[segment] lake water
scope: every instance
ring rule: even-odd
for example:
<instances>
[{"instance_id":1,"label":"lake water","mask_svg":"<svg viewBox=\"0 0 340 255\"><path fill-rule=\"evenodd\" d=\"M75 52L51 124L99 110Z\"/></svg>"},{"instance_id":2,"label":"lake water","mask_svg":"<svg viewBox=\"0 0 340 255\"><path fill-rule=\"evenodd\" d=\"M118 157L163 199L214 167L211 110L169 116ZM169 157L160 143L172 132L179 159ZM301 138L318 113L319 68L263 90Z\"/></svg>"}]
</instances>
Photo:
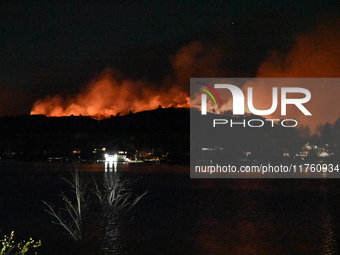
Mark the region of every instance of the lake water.
<instances>
[{"instance_id":1,"label":"lake water","mask_svg":"<svg viewBox=\"0 0 340 255\"><path fill-rule=\"evenodd\" d=\"M139 180L133 185L134 192L141 194L144 190L149 192L130 212L133 217L128 226L118 223L114 226L113 237L120 241L115 242L115 254L155 254L244 255L257 254L261 255L302 254L338 254L340 233L340 180L332 179L272 179L189 179L189 166L182 166L161 164L157 165L128 165L118 164L118 171L126 177ZM25 162L4 161L0 163L0 196L1 200L0 213L0 230L2 235L11 230L16 230L18 239L31 236L44 242L38 254L76 254L70 250L71 241L64 236L60 227L51 223L52 219L44 211L42 200L54 202L60 199L59 192L68 188L60 179L59 175L67 175L67 171L72 170L73 165L60 162ZM78 165L80 170L94 175L100 180L105 180L104 164L100 163Z\"/></svg>"}]
</instances>

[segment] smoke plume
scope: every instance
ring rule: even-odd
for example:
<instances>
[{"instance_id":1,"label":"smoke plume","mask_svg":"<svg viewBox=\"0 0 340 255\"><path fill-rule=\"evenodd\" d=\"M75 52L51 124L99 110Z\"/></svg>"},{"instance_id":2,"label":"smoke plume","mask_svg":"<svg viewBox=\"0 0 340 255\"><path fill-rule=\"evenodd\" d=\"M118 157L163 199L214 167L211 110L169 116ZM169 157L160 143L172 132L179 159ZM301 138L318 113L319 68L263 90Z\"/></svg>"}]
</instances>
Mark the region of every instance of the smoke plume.
<instances>
[{"instance_id":1,"label":"smoke plume","mask_svg":"<svg viewBox=\"0 0 340 255\"><path fill-rule=\"evenodd\" d=\"M272 53L270 57L259 67L258 77L265 77L290 78L295 77L302 78L306 77L323 78L335 78L340 76L340 31L334 27L340 27L340 22L337 22L337 26L319 25L313 32L298 36L294 45L288 54L283 58L278 57L278 53ZM334 123L336 119L340 117L340 105L339 101L340 91L340 84L332 84L326 85L320 84L311 84L305 87L312 93L312 98L308 106L313 116L312 118L302 116L300 110L292 109L291 113L291 117L301 119L301 124L308 125L314 133L318 125L323 124L327 122ZM257 89L262 98L272 98L267 94L270 92L260 85ZM277 114L271 117L279 117Z\"/></svg>"},{"instance_id":2,"label":"smoke plume","mask_svg":"<svg viewBox=\"0 0 340 255\"><path fill-rule=\"evenodd\" d=\"M340 20L336 26L319 25L313 32L297 36L295 44L290 51L285 57L281 58L274 51L264 63L262 63L258 70L258 77L288 78L297 77L301 78L306 77L321 77L325 78L332 77L339 77L340 71L340 33L338 28L340 27Z\"/></svg>"},{"instance_id":3,"label":"smoke plume","mask_svg":"<svg viewBox=\"0 0 340 255\"><path fill-rule=\"evenodd\" d=\"M312 32L297 36L294 44L288 53L284 57L277 52L272 52L266 60L259 66L258 71L257 78L335 78L340 76L340 31L326 25L320 25ZM327 122L334 123L340 116L340 105L339 101L340 91L340 84L336 84L334 80L325 83L322 79L305 80L289 79L285 80L286 81L275 79L280 82L275 84L279 91L281 87L302 87L307 89L311 92L312 98L305 106L312 114L312 116L306 116L296 107L292 106L287 109L287 116L282 116L280 110L280 104L276 111L269 116L263 117L274 119L290 118L298 120L299 126L304 125L309 126L311 131L315 134L318 126ZM241 88L246 96L248 87L252 87L253 91L254 105L256 109L263 110L270 109L272 102L272 88L274 80L259 79L245 83ZM220 112L231 109L233 104L231 94L220 93L224 103L218 110L212 102L208 102L208 110L216 110ZM191 101L193 105L200 105L200 95L197 94L197 97ZM301 97L301 95L291 94L290 98L296 98ZM249 112L246 106L245 110Z\"/></svg>"}]
</instances>

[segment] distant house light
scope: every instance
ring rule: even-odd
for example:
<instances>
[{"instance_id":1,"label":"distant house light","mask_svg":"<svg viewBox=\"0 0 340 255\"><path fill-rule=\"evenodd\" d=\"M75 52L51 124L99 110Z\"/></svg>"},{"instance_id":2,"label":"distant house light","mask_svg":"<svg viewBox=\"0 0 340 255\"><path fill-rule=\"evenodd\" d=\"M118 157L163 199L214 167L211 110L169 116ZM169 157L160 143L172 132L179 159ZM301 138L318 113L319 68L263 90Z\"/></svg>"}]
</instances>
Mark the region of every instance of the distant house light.
<instances>
[{"instance_id":1,"label":"distant house light","mask_svg":"<svg viewBox=\"0 0 340 255\"><path fill-rule=\"evenodd\" d=\"M322 152L318 155L321 157L328 157L329 155L330 154L326 152Z\"/></svg>"},{"instance_id":2,"label":"distant house light","mask_svg":"<svg viewBox=\"0 0 340 255\"><path fill-rule=\"evenodd\" d=\"M248 151L249 152L244 152L245 155L248 156L252 154L252 153Z\"/></svg>"},{"instance_id":3,"label":"distant house light","mask_svg":"<svg viewBox=\"0 0 340 255\"><path fill-rule=\"evenodd\" d=\"M214 146L216 147L202 147L201 150L206 151L213 151L217 150L217 151L225 149L219 146Z\"/></svg>"}]
</instances>

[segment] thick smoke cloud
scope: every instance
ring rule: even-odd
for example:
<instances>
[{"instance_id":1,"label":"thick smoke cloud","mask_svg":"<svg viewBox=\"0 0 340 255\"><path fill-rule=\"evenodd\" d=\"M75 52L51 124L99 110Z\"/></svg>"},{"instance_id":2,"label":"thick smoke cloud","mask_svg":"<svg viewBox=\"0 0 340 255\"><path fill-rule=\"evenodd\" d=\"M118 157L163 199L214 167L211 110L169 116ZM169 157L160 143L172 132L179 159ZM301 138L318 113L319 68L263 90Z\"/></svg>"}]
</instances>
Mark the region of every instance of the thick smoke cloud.
<instances>
[{"instance_id":1,"label":"thick smoke cloud","mask_svg":"<svg viewBox=\"0 0 340 255\"><path fill-rule=\"evenodd\" d=\"M324 78L335 78L340 76L340 30L333 27L340 27L340 22L335 26L319 25L313 32L301 35L297 37L296 42L288 54L282 58L278 57L278 54L274 53L259 67L258 77L288 78L295 77L301 78L305 77ZM340 84L335 84L326 86L322 84L315 84L305 87L311 91L312 99L308 106L313 115L313 118L303 117L300 111L292 108L291 117L302 119L301 124L309 126L314 133L319 125L327 122L334 123L340 116L340 105L339 101L340 93ZM262 98L271 98L268 89L260 85L257 89ZM271 117L279 117L277 114Z\"/></svg>"},{"instance_id":2,"label":"thick smoke cloud","mask_svg":"<svg viewBox=\"0 0 340 255\"><path fill-rule=\"evenodd\" d=\"M211 78L223 76L223 70L221 70L221 63L223 59L223 49L212 44L195 41L186 46L179 50L177 54L173 58L172 56L171 61L173 69L173 78L171 82L189 91L190 78L199 77Z\"/></svg>"},{"instance_id":3,"label":"thick smoke cloud","mask_svg":"<svg viewBox=\"0 0 340 255\"><path fill-rule=\"evenodd\" d=\"M340 76L340 30L333 29L340 26L334 26L323 25L319 25L311 32L296 36L295 42L287 54L283 55L278 52L272 52L269 56L258 68L257 78L335 78ZM282 117L279 105L277 110L273 114L263 117L274 119L292 118L298 120L300 126L304 125L309 127L312 133L316 133L318 126L327 122L334 123L340 116L340 105L339 101L340 93L340 84L318 82L315 80L311 83L289 79L291 80L281 81L274 86L280 91L280 87L303 87L311 91L312 99L305 105L312 114L312 116L306 116L296 107L292 106L287 109L287 115ZM252 87L253 91L254 105L256 109L263 110L269 109L272 104L272 88L273 84L264 79L248 82L241 87L246 96L248 87ZM219 109L209 100L208 107L212 111L216 110L220 112L232 109L233 102L230 94L221 93L224 104ZM200 105L200 95L197 93L197 97L191 102L196 106ZM300 97L303 95L293 95L289 97ZM245 107L246 111L250 111Z\"/></svg>"},{"instance_id":4,"label":"thick smoke cloud","mask_svg":"<svg viewBox=\"0 0 340 255\"><path fill-rule=\"evenodd\" d=\"M277 53L272 53L270 57L259 67L258 77L272 77L276 78L278 77L282 78L289 77L325 77L323 78L332 77L339 77L340 73L340 32L338 28L340 27L340 20L336 26L319 25L313 32L297 36L296 41L289 53L284 57L279 57Z\"/></svg>"}]
</instances>

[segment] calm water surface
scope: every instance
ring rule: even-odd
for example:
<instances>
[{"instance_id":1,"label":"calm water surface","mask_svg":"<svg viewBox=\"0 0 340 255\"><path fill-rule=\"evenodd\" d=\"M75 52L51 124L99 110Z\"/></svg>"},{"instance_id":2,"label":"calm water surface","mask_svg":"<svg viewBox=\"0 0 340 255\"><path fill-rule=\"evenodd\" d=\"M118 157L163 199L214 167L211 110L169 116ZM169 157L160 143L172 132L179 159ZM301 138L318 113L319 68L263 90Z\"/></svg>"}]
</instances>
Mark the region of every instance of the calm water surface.
<instances>
[{"instance_id":1,"label":"calm water surface","mask_svg":"<svg viewBox=\"0 0 340 255\"><path fill-rule=\"evenodd\" d=\"M319 179L315 180L302 179L298 180L290 179L269 180L265 179L210 179L198 180L189 178L189 167L162 164L158 165L118 165L118 171L127 177L138 180L132 188L138 193L148 190L147 194L132 211L134 217L128 226L117 223L113 225L112 238L117 240L114 254L186 254L213 255L228 254L232 255L255 254L263 255L284 254L338 254L340 233L340 180ZM55 201L59 199L58 194L65 187L58 176L72 169L74 165L58 162L49 163L15 162L0 162L0 196L1 200L0 213L0 230L4 231L17 230L18 235L35 237L43 239L43 246L40 254L67 254L67 247L61 247L65 239L60 228L53 224L43 209L42 200ZM104 165L99 163L80 164L79 169L95 175L100 179L105 180Z\"/></svg>"}]
</instances>

